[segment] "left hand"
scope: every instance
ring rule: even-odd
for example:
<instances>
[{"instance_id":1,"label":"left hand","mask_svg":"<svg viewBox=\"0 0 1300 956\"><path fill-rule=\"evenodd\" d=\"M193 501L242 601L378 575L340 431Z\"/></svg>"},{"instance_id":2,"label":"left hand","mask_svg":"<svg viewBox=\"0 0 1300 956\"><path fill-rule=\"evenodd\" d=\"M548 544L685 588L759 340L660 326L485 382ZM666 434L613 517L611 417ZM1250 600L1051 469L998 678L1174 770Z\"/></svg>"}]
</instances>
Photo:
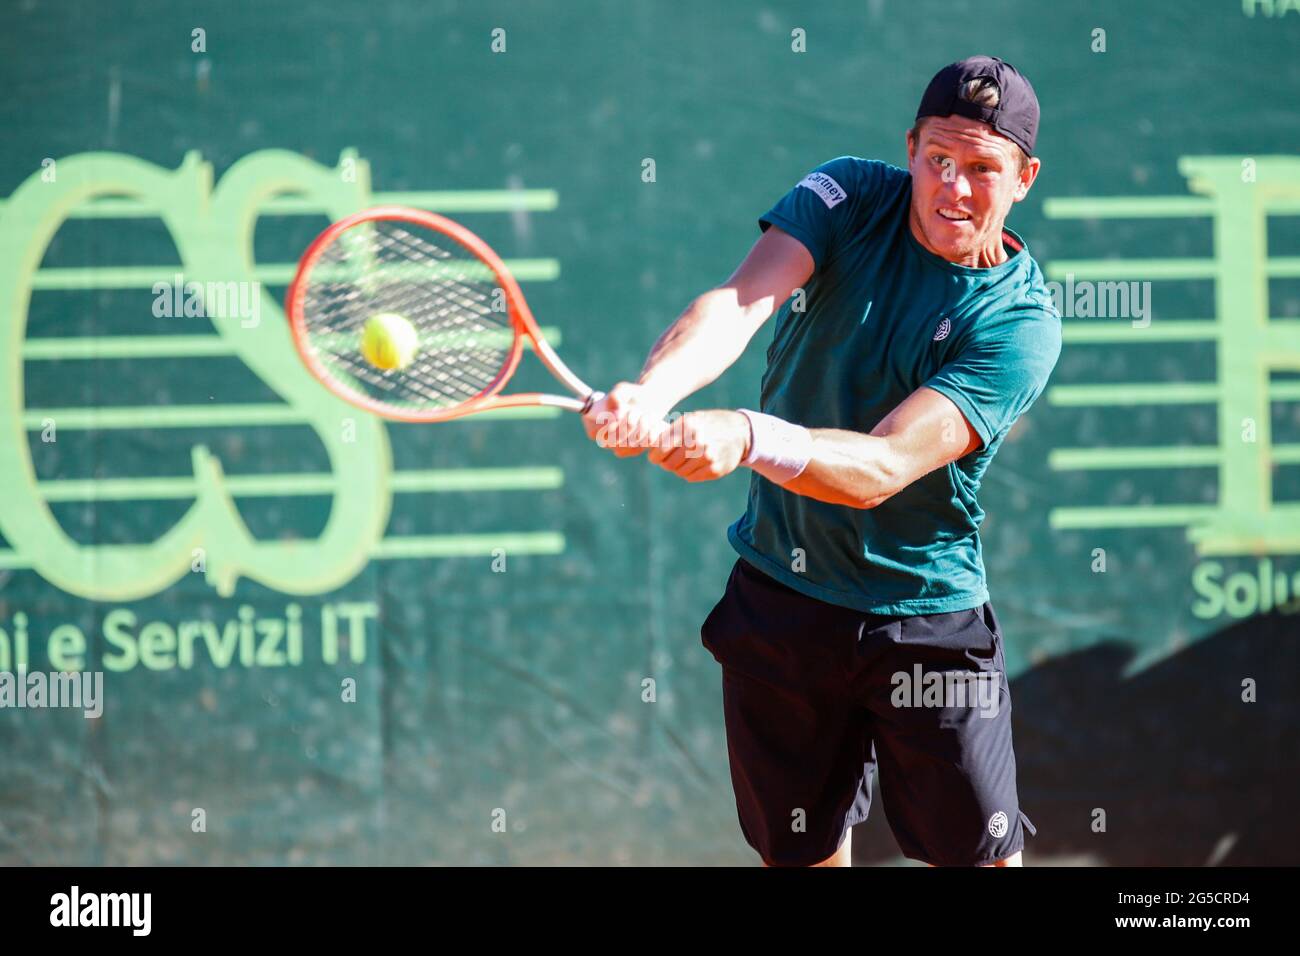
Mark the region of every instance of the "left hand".
<instances>
[{"instance_id":1,"label":"left hand","mask_svg":"<svg viewBox=\"0 0 1300 956\"><path fill-rule=\"evenodd\" d=\"M689 481L706 481L721 478L735 470L748 452L750 429L748 420L736 410L706 410L687 413L672 423L649 454L649 461Z\"/></svg>"}]
</instances>

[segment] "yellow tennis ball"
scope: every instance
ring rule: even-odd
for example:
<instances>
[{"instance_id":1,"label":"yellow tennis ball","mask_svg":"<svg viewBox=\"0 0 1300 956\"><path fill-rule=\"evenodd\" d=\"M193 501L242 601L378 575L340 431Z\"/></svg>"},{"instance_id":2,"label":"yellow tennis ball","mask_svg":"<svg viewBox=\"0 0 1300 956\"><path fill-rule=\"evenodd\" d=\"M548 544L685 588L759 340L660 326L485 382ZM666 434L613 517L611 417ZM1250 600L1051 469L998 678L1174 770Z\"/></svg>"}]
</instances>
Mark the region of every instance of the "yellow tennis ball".
<instances>
[{"instance_id":1,"label":"yellow tennis ball","mask_svg":"<svg viewBox=\"0 0 1300 956\"><path fill-rule=\"evenodd\" d=\"M361 343L361 352L368 362L379 369L388 370L404 368L414 360L418 347L418 333L414 325L404 316L394 313L378 313L369 318L364 327Z\"/></svg>"}]
</instances>

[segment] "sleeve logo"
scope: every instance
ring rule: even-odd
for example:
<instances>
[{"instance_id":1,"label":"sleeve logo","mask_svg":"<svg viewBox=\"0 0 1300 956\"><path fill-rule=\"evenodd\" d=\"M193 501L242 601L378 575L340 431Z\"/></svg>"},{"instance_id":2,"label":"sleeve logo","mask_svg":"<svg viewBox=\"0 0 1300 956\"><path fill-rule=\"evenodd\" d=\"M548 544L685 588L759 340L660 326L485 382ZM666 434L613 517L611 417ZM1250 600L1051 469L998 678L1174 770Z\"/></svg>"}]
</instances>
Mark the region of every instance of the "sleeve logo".
<instances>
[{"instance_id":1,"label":"sleeve logo","mask_svg":"<svg viewBox=\"0 0 1300 956\"><path fill-rule=\"evenodd\" d=\"M810 174L796 185L812 190L824 202L827 208L831 209L847 198L847 193L833 178L823 172L815 172Z\"/></svg>"}]
</instances>

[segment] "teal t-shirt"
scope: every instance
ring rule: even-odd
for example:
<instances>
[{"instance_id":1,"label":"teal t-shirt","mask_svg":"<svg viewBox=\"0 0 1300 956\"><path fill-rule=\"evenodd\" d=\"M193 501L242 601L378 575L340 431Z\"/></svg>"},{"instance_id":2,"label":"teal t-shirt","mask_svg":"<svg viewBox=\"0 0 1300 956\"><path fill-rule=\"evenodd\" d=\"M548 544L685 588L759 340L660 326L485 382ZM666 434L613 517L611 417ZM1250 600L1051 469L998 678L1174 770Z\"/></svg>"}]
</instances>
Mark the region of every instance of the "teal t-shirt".
<instances>
[{"instance_id":1,"label":"teal t-shirt","mask_svg":"<svg viewBox=\"0 0 1300 956\"><path fill-rule=\"evenodd\" d=\"M729 528L728 538L739 554L777 580L814 598L876 614L918 615L969 609L989 600L978 529L984 516L976 497L985 470L1014 422L1039 397L1060 354L1061 324L1040 270L1017 235L1005 230L1006 263L986 269L959 266L934 255L917 242L909 227L911 174L890 164L845 156L817 167L760 219L761 229L774 224L803 243L816 263L800 309L795 295L779 309L762 384L761 411L809 427L869 432L917 388L929 387L952 399L984 442L979 450L921 478L873 509L857 509L796 495L753 473L746 513Z\"/></svg>"}]
</instances>

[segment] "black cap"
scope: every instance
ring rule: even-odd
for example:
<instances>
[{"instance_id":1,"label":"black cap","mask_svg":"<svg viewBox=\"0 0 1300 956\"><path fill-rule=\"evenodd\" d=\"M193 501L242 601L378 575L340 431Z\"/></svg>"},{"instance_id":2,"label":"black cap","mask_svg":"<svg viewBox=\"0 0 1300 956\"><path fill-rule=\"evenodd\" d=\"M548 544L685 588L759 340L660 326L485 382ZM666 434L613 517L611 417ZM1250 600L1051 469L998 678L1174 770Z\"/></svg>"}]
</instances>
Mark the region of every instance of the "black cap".
<instances>
[{"instance_id":1,"label":"black cap","mask_svg":"<svg viewBox=\"0 0 1300 956\"><path fill-rule=\"evenodd\" d=\"M996 57L976 56L948 65L937 73L926 88L916 115L917 119L927 116L945 116L956 114L987 123L1000 133L1010 139L1032 157L1039 123L1039 107L1036 95L1028 80L1012 66ZM959 94L967 81L987 76L996 83L1000 93L998 107L985 107L962 99Z\"/></svg>"}]
</instances>

